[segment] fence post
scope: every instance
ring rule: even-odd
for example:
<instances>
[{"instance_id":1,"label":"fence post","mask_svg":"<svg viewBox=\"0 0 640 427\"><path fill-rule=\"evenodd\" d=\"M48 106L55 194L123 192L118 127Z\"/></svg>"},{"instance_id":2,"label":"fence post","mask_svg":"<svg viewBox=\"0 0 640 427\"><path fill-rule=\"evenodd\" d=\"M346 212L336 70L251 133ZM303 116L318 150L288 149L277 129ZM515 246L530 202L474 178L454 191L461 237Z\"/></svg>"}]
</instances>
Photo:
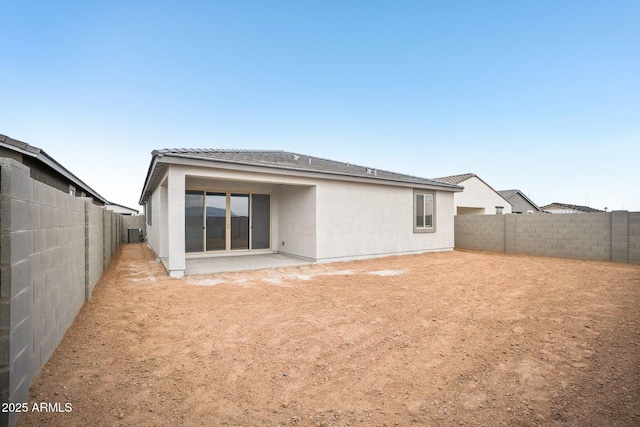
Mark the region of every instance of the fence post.
<instances>
[{"instance_id":1,"label":"fence post","mask_svg":"<svg viewBox=\"0 0 640 427\"><path fill-rule=\"evenodd\" d=\"M505 214L505 227L504 236L505 240L504 251L506 253L516 253L517 247L516 248L517 242L516 235L517 237L516 228L517 214Z\"/></svg>"},{"instance_id":2,"label":"fence post","mask_svg":"<svg viewBox=\"0 0 640 427\"><path fill-rule=\"evenodd\" d=\"M34 245L34 235L31 229L29 206L33 197L33 189L30 176L30 169L14 160L2 158L0 164L0 382L2 402L19 403L28 402L29 397L31 354L32 346L30 308L33 300L30 259ZM0 412L0 425L13 425L20 414Z\"/></svg>"}]
</instances>

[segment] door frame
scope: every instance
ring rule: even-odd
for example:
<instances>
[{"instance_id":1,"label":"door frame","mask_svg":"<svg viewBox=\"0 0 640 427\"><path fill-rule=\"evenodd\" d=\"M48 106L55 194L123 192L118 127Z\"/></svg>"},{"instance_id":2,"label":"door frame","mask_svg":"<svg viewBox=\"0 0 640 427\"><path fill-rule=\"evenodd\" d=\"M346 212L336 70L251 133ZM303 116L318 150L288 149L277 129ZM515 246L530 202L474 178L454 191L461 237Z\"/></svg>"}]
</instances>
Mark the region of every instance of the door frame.
<instances>
[{"instance_id":1,"label":"door frame","mask_svg":"<svg viewBox=\"0 0 640 427\"><path fill-rule=\"evenodd\" d=\"M199 252L186 252L186 256L195 255L228 255L246 252L272 252L273 237L272 234L273 229L272 224L273 212L272 193L264 191L247 191L221 190L202 188L185 188L185 192L202 192L203 200L202 248L203 250ZM206 251L206 222L207 218L206 213L206 193L225 194L225 207L226 211L225 224L225 250L216 250ZM231 236L230 232L231 222L231 194L236 195L244 195L248 196L249 204L249 224L248 249L231 249ZM257 249L253 249L253 194L258 195L265 195L269 196L269 219L268 223L269 229L269 243L268 248Z\"/></svg>"}]
</instances>

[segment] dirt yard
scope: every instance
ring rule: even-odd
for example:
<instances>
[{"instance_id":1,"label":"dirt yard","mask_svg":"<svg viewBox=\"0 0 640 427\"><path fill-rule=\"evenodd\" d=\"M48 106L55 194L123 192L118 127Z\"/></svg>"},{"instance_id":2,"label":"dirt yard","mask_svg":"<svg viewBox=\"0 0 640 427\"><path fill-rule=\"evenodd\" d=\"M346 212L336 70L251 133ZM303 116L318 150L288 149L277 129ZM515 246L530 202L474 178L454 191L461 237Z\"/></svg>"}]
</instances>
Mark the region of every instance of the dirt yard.
<instances>
[{"instance_id":1,"label":"dirt yard","mask_svg":"<svg viewBox=\"0 0 640 427\"><path fill-rule=\"evenodd\" d=\"M640 266L623 264L459 251L289 268L170 279L145 244L121 246L109 269L51 359L31 385L31 403L71 403L71 412L47 413L30 412L22 416L19 426L289 426L500 426L640 426Z\"/></svg>"}]
</instances>

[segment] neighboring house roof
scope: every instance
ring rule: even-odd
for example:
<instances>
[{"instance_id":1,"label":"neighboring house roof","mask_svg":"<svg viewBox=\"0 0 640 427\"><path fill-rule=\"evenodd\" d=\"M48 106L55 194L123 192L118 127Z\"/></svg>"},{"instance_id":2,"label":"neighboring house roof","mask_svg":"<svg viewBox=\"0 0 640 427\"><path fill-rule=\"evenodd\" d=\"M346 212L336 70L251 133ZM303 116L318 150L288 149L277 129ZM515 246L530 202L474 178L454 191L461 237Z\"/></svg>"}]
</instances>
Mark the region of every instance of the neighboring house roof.
<instances>
[{"instance_id":1,"label":"neighboring house roof","mask_svg":"<svg viewBox=\"0 0 640 427\"><path fill-rule=\"evenodd\" d=\"M473 177L475 177L479 179L487 185L484 181L475 174L473 173L467 173L463 174L449 176L436 178L433 179L435 180L451 184L456 184L456 185Z\"/></svg>"},{"instance_id":2,"label":"neighboring house roof","mask_svg":"<svg viewBox=\"0 0 640 427\"><path fill-rule=\"evenodd\" d=\"M435 187L449 191L462 191L461 187L455 185L424 178L391 172L374 168L361 166L346 162L340 162L312 156L278 150L220 149L173 149L153 150L152 159L140 200L142 204L148 197L151 190L155 187L163 172L162 168L154 167L159 159L166 158L172 158L199 161L206 161L263 167L285 170L326 174L337 176L364 178L368 180L407 183Z\"/></svg>"},{"instance_id":3,"label":"neighboring house roof","mask_svg":"<svg viewBox=\"0 0 640 427\"><path fill-rule=\"evenodd\" d=\"M542 209L539 207L521 191L517 189L513 189L511 190L501 190L497 191L502 197L508 200L508 199L517 194L518 194L539 211Z\"/></svg>"},{"instance_id":4,"label":"neighboring house roof","mask_svg":"<svg viewBox=\"0 0 640 427\"><path fill-rule=\"evenodd\" d=\"M577 205L554 202L554 203L549 204L542 207L543 211L552 207L556 207L564 209L569 209L581 212L589 213L592 212L604 212L604 211L586 206Z\"/></svg>"},{"instance_id":5,"label":"neighboring house roof","mask_svg":"<svg viewBox=\"0 0 640 427\"><path fill-rule=\"evenodd\" d=\"M84 192L88 195L106 204L108 201L49 155L43 150L21 141L12 138L5 135L0 134L0 147L14 151L22 155L35 159L48 167L63 177L76 187L77 192Z\"/></svg>"},{"instance_id":6,"label":"neighboring house roof","mask_svg":"<svg viewBox=\"0 0 640 427\"><path fill-rule=\"evenodd\" d=\"M128 213L132 213L138 214L139 212L140 211L126 206L110 202L105 205L107 209L116 211L120 213L124 212Z\"/></svg>"},{"instance_id":7,"label":"neighboring house roof","mask_svg":"<svg viewBox=\"0 0 640 427\"><path fill-rule=\"evenodd\" d=\"M490 189L497 194L502 198L508 203L510 204L506 197L505 197L474 173L466 173L462 174L449 176L444 177L434 178L434 180L446 183L451 184L457 185L471 178L476 178L484 184Z\"/></svg>"}]
</instances>

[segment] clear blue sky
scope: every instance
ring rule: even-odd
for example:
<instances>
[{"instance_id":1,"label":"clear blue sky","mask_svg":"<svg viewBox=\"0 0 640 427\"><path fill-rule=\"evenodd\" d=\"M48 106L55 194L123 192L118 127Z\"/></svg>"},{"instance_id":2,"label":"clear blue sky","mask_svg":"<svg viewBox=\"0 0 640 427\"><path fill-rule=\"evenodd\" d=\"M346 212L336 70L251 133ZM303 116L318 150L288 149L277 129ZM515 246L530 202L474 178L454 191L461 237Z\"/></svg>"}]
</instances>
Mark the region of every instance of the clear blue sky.
<instances>
[{"instance_id":1,"label":"clear blue sky","mask_svg":"<svg viewBox=\"0 0 640 427\"><path fill-rule=\"evenodd\" d=\"M518 188L539 205L558 202L588 205L597 208L640 210L640 1L326 1L58 1L0 0L2 23L0 81L0 132L43 149L112 202L136 207L154 148L234 148L281 149L430 178L474 172L497 190Z\"/></svg>"}]
</instances>

